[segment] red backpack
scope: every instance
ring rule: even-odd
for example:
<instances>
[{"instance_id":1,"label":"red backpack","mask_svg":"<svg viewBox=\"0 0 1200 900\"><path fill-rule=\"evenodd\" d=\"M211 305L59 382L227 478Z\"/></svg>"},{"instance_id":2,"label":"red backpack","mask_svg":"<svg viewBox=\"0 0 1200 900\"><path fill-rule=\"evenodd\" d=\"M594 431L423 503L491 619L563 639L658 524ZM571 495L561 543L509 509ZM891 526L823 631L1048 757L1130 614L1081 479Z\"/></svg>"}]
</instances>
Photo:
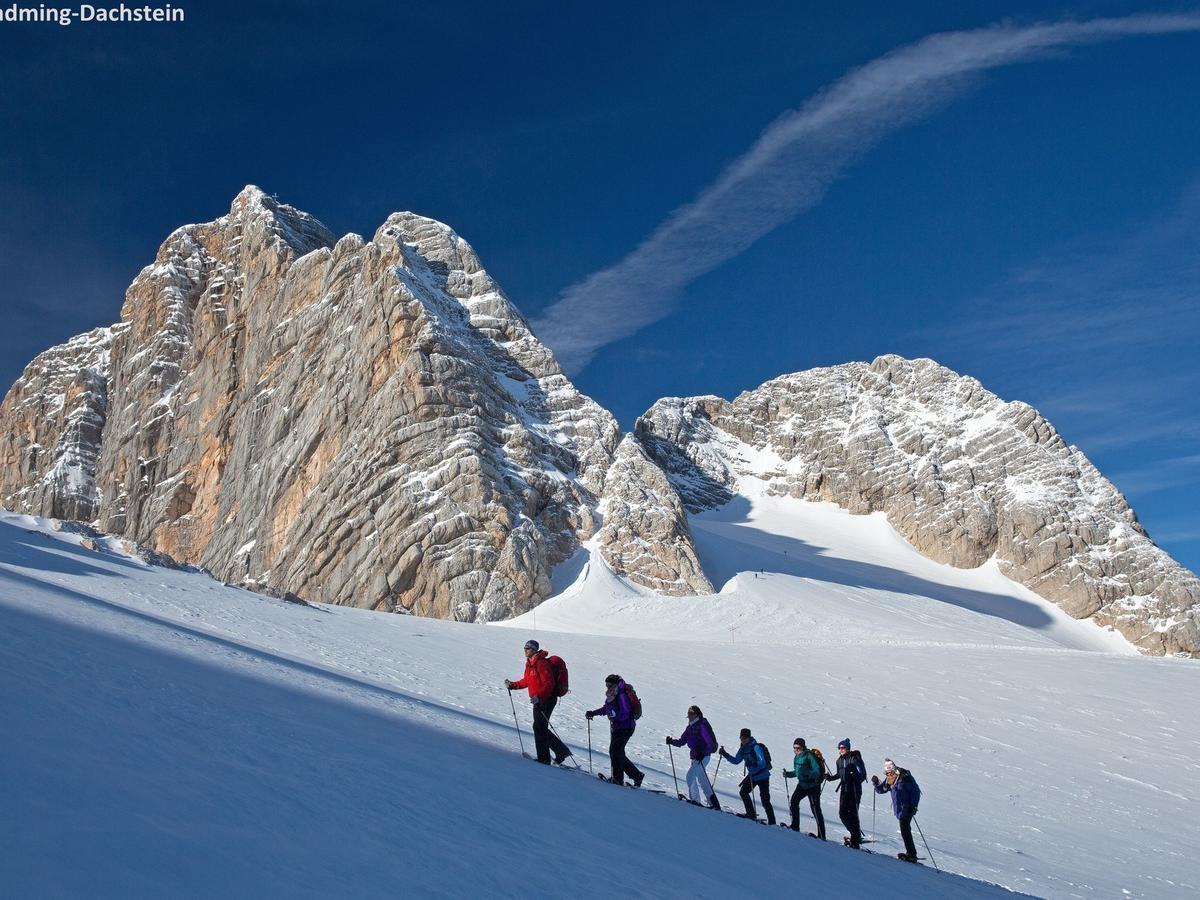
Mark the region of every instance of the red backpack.
<instances>
[{"instance_id":1,"label":"red backpack","mask_svg":"<svg viewBox=\"0 0 1200 900\"><path fill-rule=\"evenodd\" d=\"M560 656L549 656L547 660L554 675L555 680L554 697L564 697L569 691L569 679L568 670L565 662Z\"/></svg>"},{"instance_id":2,"label":"red backpack","mask_svg":"<svg viewBox=\"0 0 1200 900\"><path fill-rule=\"evenodd\" d=\"M629 700L632 717L635 721L641 719L643 712L642 704L633 686L626 682L625 687L627 696Z\"/></svg>"}]
</instances>

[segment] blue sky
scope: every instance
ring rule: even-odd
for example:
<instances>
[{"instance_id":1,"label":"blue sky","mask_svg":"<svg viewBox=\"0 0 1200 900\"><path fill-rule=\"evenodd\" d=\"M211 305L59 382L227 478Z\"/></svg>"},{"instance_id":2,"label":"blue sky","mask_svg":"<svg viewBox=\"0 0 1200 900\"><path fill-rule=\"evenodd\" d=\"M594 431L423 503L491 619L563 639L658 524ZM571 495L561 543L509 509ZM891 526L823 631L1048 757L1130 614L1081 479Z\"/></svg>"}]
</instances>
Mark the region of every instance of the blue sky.
<instances>
[{"instance_id":1,"label":"blue sky","mask_svg":"<svg viewBox=\"0 0 1200 900\"><path fill-rule=\"evenodd\" d=\"M0 301L11 325L0 333L0 380L8 384L35 353L78 332L116 320L124 288L177 224L213 219L247 182L320 216L334 231L369 233L394 209L411 209L453 224L526 314L556 336L552 318L542 319L556 300L576 295L608 324L662 316L589 351L578 384L629 423L660 395L734 394L781 373L883 354L929 355L1006 397L1038 405L1127 495L1155 540L1192 569L1200 569L1200 32L1073 42L943 83L934 79L905 117L864 128L856 107L845 132L813 134L763 183L798 209L770 210L774 227L752 235L762 206L744 207L750 192L730 192L738 215L696 225L704 237L670 249L688 275L628 306L611 305L642 277L613 282L622 293L578 290L596 272L629 272L629 254L657 234L673 212L701 197L787 112L819 104L855 68L941 31L1200 10L1185 5L944 3L896 10L897 4L184 3L185 25L134 26L0 24ZM788 179L817 172L817 187Z\"/></svg>"}]
</instances>

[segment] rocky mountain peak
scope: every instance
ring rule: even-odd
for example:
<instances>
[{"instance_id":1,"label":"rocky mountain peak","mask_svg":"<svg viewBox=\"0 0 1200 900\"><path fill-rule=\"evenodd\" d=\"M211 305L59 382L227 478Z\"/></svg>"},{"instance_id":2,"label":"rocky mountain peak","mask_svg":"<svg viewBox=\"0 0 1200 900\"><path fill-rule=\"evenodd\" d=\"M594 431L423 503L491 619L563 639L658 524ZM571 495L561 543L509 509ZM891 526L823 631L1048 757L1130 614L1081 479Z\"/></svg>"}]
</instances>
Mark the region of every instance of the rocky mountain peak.
<instances>
[{"instance_id":1,"label":"rocky mountain peak","mask_svg":"<svg viewBox=\"0 0 1200 900\"><path fill-rule=\"evenodd\" d=\"M1122 495L1032 407L993 396L978 382L928 360L890 356L781 376L730 401L714 396L661 399L623 436L614 417L575 387L463 238L442 222L409 212L393 213L368 240L353 233L337 239L316 219L249 185L219 219L174 230L127 290L120 322L50 349L32 361L0 406L0 502L19 511L82 520L251 588L382 610L482 621L513 616L549 596L552 570L589 541L616 574L664 594L710 593L686 515L726 504L750 478L771 493L834 502L854 513L881 512L918 549L939 562L968 567L989 562L1074 615L1114 626L1146 652L1200 654L1200 582L1150 541Z\"/></svg>"},{"instance_id":2,"label":"rocky mountain peak","mask_svg":"<svg viewBox=\"0 0 1200 900\"><path fill-rule=\"evenodd\" d=\"M515 615L549 595L551 570L598 530L605 488L621 491L621 478L607 476L622 437L613 417L575 388L462 238L441 222L410 213L393 213L369 242L354 234L337 240L314 218L248 186L233 201L228 216L175 230L128 290L120 324L100 337L49 350L11 391L5 407L4 502L25 511L96 519L98 526L247 586L376 609L484 620ZM620 543L640 539L627 528L610 531L598 546L635 582L690 591L698 570L685 519L668 526L673 542L633 556ZM63 403L81 378L88 385L82 413L32 426L43 406ZM51 461L77 458L80 478L66 485ZM656 484L665 508L683 511L668 482ZM77 436L86 418L90 443Z\"/></svg>"},{"instance_id":3,"label":"rocky mountain peak","mask_svg":"<svg viewBox=\"0 0 1200 900\"><path fill-rule=\"evenodd\" d=\"M636 434L692 512L725 504L746 477L762 481L770 493L833 502L854 513L884 512L894 527L925 555L952 566L975 567L994 558L1004 573L1059 605L1073 616L1113 626L1139 647L1153 653L1200 653L1200 581L1150 541L1122 494L1031 405L1001 400L973 380L929 360L882 356L869 363L851 363L781 376L728 402L717 397L671 398L660 401L638 420Z\"/></svg>"}]
</instances>

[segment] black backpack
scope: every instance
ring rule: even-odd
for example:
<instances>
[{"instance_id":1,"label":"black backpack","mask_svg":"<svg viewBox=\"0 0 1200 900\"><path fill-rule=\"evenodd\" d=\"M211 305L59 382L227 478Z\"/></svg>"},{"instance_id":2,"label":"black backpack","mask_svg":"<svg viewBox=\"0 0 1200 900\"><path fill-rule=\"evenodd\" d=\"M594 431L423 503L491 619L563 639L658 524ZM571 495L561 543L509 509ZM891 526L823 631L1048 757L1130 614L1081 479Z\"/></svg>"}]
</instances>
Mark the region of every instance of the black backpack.
<instances>
[{"instance_id":1,"label":"black backpack","mask_svg":"<svg viewBox=\"0 0 1200 900\"><path fill-rule=\"evenodd\" d=\"M849 774L851 774L855 783L862 785L867 779L865 764L859 751L851 751L847 754Z\"/></svg>"}]
</instances>

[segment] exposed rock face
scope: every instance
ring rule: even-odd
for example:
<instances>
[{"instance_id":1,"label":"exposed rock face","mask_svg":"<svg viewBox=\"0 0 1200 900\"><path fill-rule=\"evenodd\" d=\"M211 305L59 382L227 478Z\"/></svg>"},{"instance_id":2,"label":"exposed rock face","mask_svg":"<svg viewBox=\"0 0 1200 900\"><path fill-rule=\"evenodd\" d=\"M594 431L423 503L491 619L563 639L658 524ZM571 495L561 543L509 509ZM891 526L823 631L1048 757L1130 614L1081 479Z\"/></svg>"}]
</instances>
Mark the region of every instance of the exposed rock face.
<instances>
[{"instance_id":1,"label":"exposed rock face","mask_svg":"<svg viewBox=\"0 0 1200 900\"><path fill-rule=\"evenodd\" d=\"M30 512L97 520L99 527L208 569L222 579L329 602L468 620L500 619L521 612L549 595L551 569L598 528L596 512L606 485L620 497L637 489L608 474L621 434L612 416L574 388L462 239L443 224L409 213L393 214L369 242L353 234L337 240L312 217L248 188L237 197L227 217L175 231L130 287L106 365L78 339L40 356L5 400L3 482L11 506ZM627 531L613 528L614 558L628 577L642 584L703 584L677 496L663 478L660 499L679 519L657 525L674 540L631 554ZM33 445L80 458L78 479L50 478ZM89 415L46 417L41 410L83 392ZM647 473L626 463L619 471L646 480ZM96 425L85 435L73 422Z\"/></svg>"},{"instance_id":2,"label":"exposed rock face","mask_svg":"<svg viewBox=\"0 0 1200 900\"><path fill-rule=\"evenodd\" d=\"M659 400L637 423L636 434L693 512L725 503L745 475L763 479L772 493L833 502L854 513L885 512L892 525L928 557L960 567L978 566L995 555L1003 571L1078 618L1090 617L1114 627L1146 652L1200 655L1200 581L1151 542L1121 494L1035 410L1024 403L1006 403L976 382L929 361L886 356L869 363L854 363L779 377L729 402L715 397Z\"/></svg>"},{"instance_id":3,"label":"exposed rock face","mask_svg":"<svg viewBox=\"0 0 1200 900\"><path fill-rule=\"evenodd\" d=\"M710 593L684 513L727 503L747 475L763 479L776 494L833 501L857 514L880 510L918 549L940 562L973 567L994 556L1006 573L1078 616L1113 625L1147 652L1200 654L1200 582L1151 543L1120 493L1027 404L1003 402L978 384L928 361L888 357L781 377L730 402L714 397L660 400L624 439L613 417L575 388L461 238L442 223L406 212L391 215L369 242L354 234L337 239L312 217L247 187L219 220L177 229L129 288L119 324L80 336L35 358L0 406L0 503L20 511L85 522L230 581L279 595L465 620L491 620L518 614L549 596L551 570L592 536L611 569L637 583L667 594Z\"/></svg>"},{"instance_id":4,"label":"exposed rock face","mask_svg":"<svg viewBox=\"0 0 1200 900\"><path fill-rule=\"evenodd\" d=\"M92 330L41 354L31 362L0 405L0 502L7 508L34 512L47 517L88 521L97 515L99 504L95 476L107 406L107 384L111 343L122 326Z\"/></svg>"},{"instance_id":5,"label":"exposed rock face","mask_svg":"<svg viewBox=\"0 0 1200 900\"><path fill-rule=\"evenodd\" d=\"M694 545L681 500L665 474L648 457L633 436L627 435L621 440L615 460L606 475L605 498L601 508L604 523L599 536L606 561L616 574L627 576L663 594L679 596L713 593L713 587L703 573Z\"/></svg>"}]
</instances>

